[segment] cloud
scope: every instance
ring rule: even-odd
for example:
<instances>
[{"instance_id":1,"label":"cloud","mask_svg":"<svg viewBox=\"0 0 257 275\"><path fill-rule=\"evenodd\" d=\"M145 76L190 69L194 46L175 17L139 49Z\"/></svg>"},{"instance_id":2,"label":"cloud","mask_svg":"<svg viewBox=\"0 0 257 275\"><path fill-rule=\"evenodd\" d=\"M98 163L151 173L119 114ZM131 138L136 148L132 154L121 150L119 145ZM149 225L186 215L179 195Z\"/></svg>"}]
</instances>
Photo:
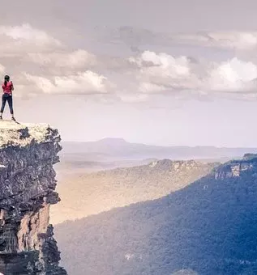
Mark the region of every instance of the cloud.
<instances>
[{"instance_id":1,"label":"cloud","mask_svg":"<svg viewBox=\"0 0 257 275\"><path fill-rule=\"evenodd\" d=\"M83 49L70 49L65 45L45 31L33 28L28 23L20 26L0 26L0 37L1 41L0 48L0 63L4 62L2 68L0 64L0 74L7 70L15 84L15 96L24 97L28 97L40 94L70 94L75 95L88 94L104 94L111 93L114 86L104 75L93 70L99 66L99 61L96 56Z\"/></svg>"},{"instance_id":2,"label":"cloud","mask_svg":"<svg viewBox=\"0 0 257 275\"><path fill-rule=\"evenodd\" d=\"M17 41L27 41L31 42L32 41L36 44L38 44L46 46L50 45L61 46L61 42L54 38L50 36L45 32L41 30L33 28L28 24L24 24L20 26L0 26L0 35L4 35L13 39Z\"/></svg>"},{"instance_id":3,"label":"cloud","mask_svg":"<svg viewBox=\"0 0 257 275\"><path fill-rule=\"evenodd\" d=\"M24 24L20 26L0 26L0 37L1 41L0 46L0 56L22 55L23 54L35 52L50 52L54 50L61 49L64 47L61 42L50 35L44 31L32 27L28 24Z\"/></svg>"},{"instance_id":4,"label":"cloud","mask_svg":"<svg viewBox=\"0 0 257 275\"><path fill-rule=\"evenodd\" d=\"M28 72L23 74L23 84L19 87L24 93L33 95L37 93L52 94L96 95L99 94L106 95L115 94L118 99L126 103L143 102L149 100L151 95L157 95L180 96L184 98L187 96L207 96L205 95L218 96L222 95L240 96L245 99L254 97L257 75L257 66L253 63L234 58L220 63L201 61L184 56L174 57L165 53L158 53L146 51L137 56L131 57L127 61L132 65L127 67L127 73L116 73L116 78L112 78L112 74L109 73L109 77L90 70L80 71L85 61L89 66L95 64L96 57L80 51L78 55L73 53L67 54L66 59L60 63L60 67L65 67L66 62L73 64L70 68L75 72L69 75L63 74L59 75L39 76ZM37 59L38 63L47 67L57 63L61 59L61 55L52 53L52 58L46 57L46 59ZM80 55L85 58L84 60L73 58ZM36 58L36 54L32 57Z\"/></svg>"},{"instance_id":5,"label":"cloud","mask_svg":"<svg viewBox=\"0 0 257 275\"><path fill-rule=\"evenodd\" d=\"M108 97L108 102L117 99L127 103L144 102L151 100L155 96L191 97L216 96L230 96L239 97L243 99L256 98L255 88L257 83L257 66L252 60L248 61L236 57L219 62L210 60L198 59L197 57L179 56L172 55L167 53L147 50L142 52L134 51L131 57L111 56L106 55L98 56L89 52L85 49L72 49L43 30L36 29L27 24L19 26L0 26L0 37L3 41L0 45L0 73L6 73L10 74L15 84L17 96L32 96L40 94L83 95L94 95L103 101ZM257 35L253 33L239 32L215 33L206 33L187 35L174 36L172 41L185 41L208 46L213 45L230 48L236 45L238 49L250 50L257 45ZM142 33L150 41L151 31L136 32L137 40L141 43L139 38ZM126 37L134 38L135 32L130 32L129 27L121 30Z\"/></svg>"},{"instance_id":6,"label":"cloud","mask_svg":"<svg viewBox=\"0 0 257 275\"><path fill-rule=\"evenodd\" d=\"M77 73L76 75L72 75L68 77L58 76L54 76L49 79L44 77L37 76L26 73L24 73L24 76L27 81L29 86L34 86L34 91L40 91L45 94L100 94L104 94L108 93L109 87L111 85L105 77L91 71L87 71L82 73Z\"/></svg>"},{"instance_id":7,"label":"cloud","mask_svg":"<svg viewBox=\"0 0 257 275\"><path fill-rule=\"evenodd\" d=\"M104 28L104 30L98 29L98 39L104 43L118 44L118 43L127 45L132 51L139 52L138 46L144 48L147 46L168 46L166 47L182 45L188 46L195 45L205 47L211 47L230 50L247 51L253 50L257 48L257 31L239 31L235 30L227 31L221 31L188 33L175 33L161 32L129 26L122 26L122 27L115 29Z\"/></svg>"},{"instance_id":8,"label":"cloud","mask_svg":"<svg viewBox=\"0 0 257 275\"><path fill-rule=\"evenodd\" d=\"M163 53L158 54L153 52L146 51L136 58L129 58L130 62L137 64L138 68L138 72L134 75L138 82L138 88L139 92L149 94L153 93L168 94L178 93L180 92L184 94L185 91L200 95L209 94L214 95L220 93L236 93L237 95L250 93L255 94L256 89L257 67L254 63L240 60L236 58L219 63L215 62L197 62L187 57L183 56L174 58L170 55Z\"/></svg>"},{"instance_id":9,"label":"cloud","mask_svg":"<svg viewBox=\"0 0 257 275\"><path fill-rule=\"evenodd\" d=\"M149 82L143 82L139 84L139 91L146 94L157 93L161 93L165 91L166 91L166 87L164 85L151 83Z\"/></svg>"},{"instance_id":10,"label":"cloud","mask_svg":"<svg viewBox=\"0 0 257 275\"><path fill-rule=\"evenodd\" d=\"M95 30L95 35L99 41L100 41L104 43L109 43L116 44L123 43L132 47L132 50L137 50L137 46L147 44L159 44L163 43L160 40L161 36L160 34L147 29L137 28L130 26L122 26L116 29L113 29L106 27L103 28L99 27Z\"/></svg>"},{"instance_id":11,"label":"cloud","mask_svg":"<svg viewBox=\"0 0 257 275\"><path fill-rule=\"evenodd\" d=\"M188 45L196 45L212 47L218 47L226 49L232 49L236 50L245 51L252 50L257 48L257 32L248 31L242 32L244 31L221 31L219 32L205 32L189 34L179 34L173 35L174 42L187 44Z\"/></svg>"},{"instance_id":12,"label":"cloud","mask_svg":"<svg viewBox=\"0 0 257 275\"><path fill-rule=\"evenodd\" d=\"M66 50L59 51L50 53L29 53L22 58L22 62L32 65L38 66L42 68L46 69L53 74L63 74L65 75L75 71L95 70L106 71L118 72L123 71L127 71L131 65L129 61L123 58L118 57L106 56L97 56L83 49L73 50L66 49Z\"/></svg>"},{"instance_id":13,"label":"cloud","mask_svg":"<svg viewBox=\"0 0 257 275\"><path fill-rule=\"evenodd\" d=\"M80 50L69 51L67 50L49 53L29 53L23 57L23 61L31 65L38 66L42 69L47 70L51 74L59 74L68 75L73 73L77 71L83 71L97 67L98 63L96 56L84 50L78 49Z\"/></svg>"},{"instance_id":14,"label":"cloud","mask_svg":"<svg viewBox=\"0 0 257 275\"><path fill-rule=\"evenodd\" d=\"M236 92L255 92L256 88L255 87L254 82L257 78L257 69L256 65L251 62L245 62L240 60L234 57L233 59L215 66L215 68L209 72L209 76L204 83L204 86L208 87L209 86L211 90L215 91Z\"/></svg>"},{"instance_id":15,"label":"cloud","mask_svg":"<svg viewBox=\"0 0 257 275\"><path fill-rule=\"evenodd\" d=\"M158 54L150 51L145 51L137 58L130 58L130 62L135 63L138 65L139 72L135 74L137 79L140 83L139 86L139 90L143 92L150 93L156 93L166 91L178 90L190 88L196 86L196 82L198 82L196 75L192 71L193 67L189 58L183 56L176 58L170 55L163 53Z\"/></svg>"}]
</instances>

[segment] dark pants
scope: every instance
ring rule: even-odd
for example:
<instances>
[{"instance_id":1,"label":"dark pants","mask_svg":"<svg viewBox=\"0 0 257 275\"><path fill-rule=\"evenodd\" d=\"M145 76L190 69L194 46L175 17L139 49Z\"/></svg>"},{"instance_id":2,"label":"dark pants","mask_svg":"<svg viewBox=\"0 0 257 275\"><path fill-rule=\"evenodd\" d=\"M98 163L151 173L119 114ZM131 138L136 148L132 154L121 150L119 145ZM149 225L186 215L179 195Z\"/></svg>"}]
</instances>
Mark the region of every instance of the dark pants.
<instances>
[{"instance_id":1,"label":"dark pants","mask_svg":"<svg viewBox=\"0 0 257 275\"><path fill-rule=\"evenodd\" d=\"M6 103L7 100L10 109L10 113L13 114L13 103L12 96L8 94L3 94L2 99L2 105L1 110L0 112L3 113Z\"/></svg>"}]
</instances>

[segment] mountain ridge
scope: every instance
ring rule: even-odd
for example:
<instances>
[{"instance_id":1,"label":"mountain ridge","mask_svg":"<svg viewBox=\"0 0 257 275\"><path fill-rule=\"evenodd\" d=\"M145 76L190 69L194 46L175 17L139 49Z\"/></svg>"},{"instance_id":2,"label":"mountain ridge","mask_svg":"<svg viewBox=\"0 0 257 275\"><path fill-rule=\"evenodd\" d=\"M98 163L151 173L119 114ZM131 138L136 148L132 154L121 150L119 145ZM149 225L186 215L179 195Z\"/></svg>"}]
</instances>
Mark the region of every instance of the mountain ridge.
<instances>
[{"instance_id":1,"label":"mountain ridge","mask_svg":"<svg viewBox=\"0 0 257 275\"><path fill-rule=\"evenodd\" d=\"M57 192L62 195L62 200L59 204L52 207L51 219L54 225L68 219L73 220L104 211L138 202L156 199L175 191L185 186L191 182L205 175L215 168L219 164L215 162L213 163L205 163L193 160L183 161L174 161L167 159L162 160L153 161L148 164L130 167L122 167L94 172L83 173L63 180L61 184L57 186Z\"/></svg>"},{"instance_id":2,"label":"mountain ridge","mask_svg":"<svg viewBox=\"0 0 257 275\"><path fill-rule=\"evenodd\" d=\"M138 159L155 158L186 159L209 158L220 158L227 157L231 158L236 157L240 157L247 152L252 153L257 153L257 148L231 147L199 146L163 146L134 143L129 142L122 138L106 138L95 141L85 142L76 142L64 141L62 142L63 148L62 154L66 155L73 154L88 155L92 158L99 156L103 158L108 157L127 159Z\"/></svg>"}]
</instances>

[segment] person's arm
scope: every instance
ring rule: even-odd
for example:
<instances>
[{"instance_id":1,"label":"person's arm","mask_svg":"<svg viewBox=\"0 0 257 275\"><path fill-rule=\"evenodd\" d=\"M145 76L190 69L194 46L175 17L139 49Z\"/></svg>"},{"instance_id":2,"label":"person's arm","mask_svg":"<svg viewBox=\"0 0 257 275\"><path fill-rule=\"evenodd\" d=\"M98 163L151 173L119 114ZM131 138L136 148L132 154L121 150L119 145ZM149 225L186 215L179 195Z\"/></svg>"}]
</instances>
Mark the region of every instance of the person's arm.
<instances>
[{"instance_id":1,"label":"person's arm","mask_svg":"<svg viewBox=\"0 0 257 275\"><path fill-rule=\"evenodd\" d=\"M14 90L14 86L12 81L12 86L11 90L13 91Z\"/></svg>"}]
</instances>

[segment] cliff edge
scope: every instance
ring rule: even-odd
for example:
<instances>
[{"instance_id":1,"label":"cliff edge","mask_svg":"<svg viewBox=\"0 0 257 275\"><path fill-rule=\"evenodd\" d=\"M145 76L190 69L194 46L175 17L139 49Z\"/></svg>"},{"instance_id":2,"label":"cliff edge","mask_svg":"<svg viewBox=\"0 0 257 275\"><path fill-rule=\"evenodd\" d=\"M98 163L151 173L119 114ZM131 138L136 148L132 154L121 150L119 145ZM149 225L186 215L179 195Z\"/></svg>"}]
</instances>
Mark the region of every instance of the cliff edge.
<instances>
[{"instance_id":1,"label":"cliff edge","mask_svg":"<svg viewBox=\"0 0 257 275\"><path fill-rule=\"evenodd\" d=\"M53 227L49 223L49 209L51 204L56 204L60 200L58 195L55 191L56 184L55 173L53 165L59 161L58 152L62 149L59 143L61 139L58 130L52 128L48 125L42 124L37 125L33 124L24 124L20 125L13 122L3 121L0 124L0 271L5 275L24 274L66 275L67 273L63 268L59 267L60 253L53 235Z\"/></svg>"}]
</instances>

